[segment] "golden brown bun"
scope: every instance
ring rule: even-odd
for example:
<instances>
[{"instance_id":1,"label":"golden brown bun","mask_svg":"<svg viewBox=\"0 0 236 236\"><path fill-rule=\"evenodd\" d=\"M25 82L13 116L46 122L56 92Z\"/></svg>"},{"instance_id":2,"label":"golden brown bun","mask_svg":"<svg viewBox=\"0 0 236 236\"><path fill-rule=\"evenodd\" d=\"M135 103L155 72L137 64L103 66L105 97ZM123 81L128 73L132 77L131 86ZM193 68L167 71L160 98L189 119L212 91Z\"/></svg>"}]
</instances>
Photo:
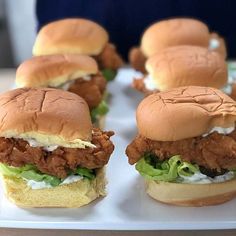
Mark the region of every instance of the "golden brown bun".
<instances>
[{"instance_id":1,"label":"golden brown bun","mask_svg":"<svg viewBox=\"0 0 236 236\"><path fill-rule=\"evenodd\" d=\"M88 56L71 54L66 54L64 55L54 55L42 56L34 57L30 59L23 62L18 68L16 72L16 85L19 87L56 87L68 81L76 79L87 75L96 74L98 71L98 67L96 61L92 58Z\"/></svg>"},{"instance_id":2,"label":"golden brown bun","mask_svg":"<svg viewBox=\"0 0 236 236\"><path fill-rule=\"evenodd\" d=\"M173 19L165 20L155 23L148 28L147 28L142 37L141 42L141 48L144 54L149 57L163 49L167 47L179 45L196 45L204 47L208 47L209 41L209 36L210 38L208 27L202 22L195 19L182 18Z\"/></svg>"},{"instance_id":3,"label":"golden brown bun","mask_svg":"<svg viewBox=\"0 0 236 236\"><path fill-rule=\"evenodd\" d=\"M221 88L226 85L228 77L227 65L224 59L216 52L210 51L206 48L194 46L177 46L175 47L170 47L163 50L159 53L149 58L146 63L146 68L149 73L156 83L157 87L160 91L164 91L168 89L184 86L205 86L210 87Z\"/></svg>"},{"instance_id":4,"label":"golden brown bun","mask_svg":"<svg viewBox=\"0 0 236 236\"><path fill-rule=\"evenodd\" d=\"M210 50L217 52L222 56L222 58L226 59L227 57L227 53L226 44L224 38L220 37L217 33L213 32L215 33L211 33L210 36L210 40L217 40L219 43L219 47L218 47L214 49L209 48L211 49Z\"/></svg>"},{"instance_id":5,"label":"golden brown bun","mask_svg":"<svg viewBox=\"0 0 236 236\"><path fill-rule=\"evenodd\" d=\"M151 180L146 180L146 190L149 195L153 198L161 202L174 205L185 206L200 206L215 205L223 203L232 199L236 196L236 179L232 179L232 180L220 183L202 184L187 184L164 182L159 182Z\"/></svg>"},{"instance_id":6,"label":"golden brown bun","mask_svg":"<svg viewBox=\"0 0 236 236\"><path fill-rule=\"evenodd\" d=\"M97 172L97 175L95 179L91 181L85 178L76 182L51 188L39 189L32 189L26 185L26 181L21 178L17 178L13 177L3 176L3 182L5 193L8 199L18 206L23 207L64 207L71 208L80 207L89 203L94 200L100 196L105 196L106 194L105 190L106 182L105 175L105 171L102 169Z\"/></svg>"},{"instance_id":7,"label":"golden brown bun","mask_svg":"<svg viewBox=\"0 0 236 236\"><path fill-rule=\"evenodd\" d=\"M76 143L79 139L87 141L91 140L92 127L90 115L87 103L82 98L75 94L61 90L45 88L36 88L32 89L28 88L22 88L6 92L0 95L0 137L10 137L33 138L41 143L51 145L56 144L64 146L79 147Z\"/></svg>"},{"instance_id":8,"label":"golden brown bun","mask_svg":"<svg viewBox=\"0 0 236 236\"><path fill-rule=\"evenodd\" d=\"M199 136L209 132L214 127L221 127L225 128L229 127L233 127L236 120L236 102L219 90L213 88L192 86L190 87L183 87L170 90L165 92L155 93L145 98L138 106L136 116L138 129L140 134L152 140L163 141L175 141Z\"/></svg>"},{"instance_id":9,"label":"golden brown bun","mask_svg":"<svg viewBox=\"0 0 236 236\"><path fill-rule=\"evenodd\" d=\"M58 54L66 54L64 53L73 54L97 55L100 54L103 49L108 41L108 35L105 29L98 24L92 21L85 19L77 18L72 19L65 19L52 22L44 26L39 32L36 39L35 43L33 47L33 55L37 56L41 55Z\"/></svg>"}]
</instances>

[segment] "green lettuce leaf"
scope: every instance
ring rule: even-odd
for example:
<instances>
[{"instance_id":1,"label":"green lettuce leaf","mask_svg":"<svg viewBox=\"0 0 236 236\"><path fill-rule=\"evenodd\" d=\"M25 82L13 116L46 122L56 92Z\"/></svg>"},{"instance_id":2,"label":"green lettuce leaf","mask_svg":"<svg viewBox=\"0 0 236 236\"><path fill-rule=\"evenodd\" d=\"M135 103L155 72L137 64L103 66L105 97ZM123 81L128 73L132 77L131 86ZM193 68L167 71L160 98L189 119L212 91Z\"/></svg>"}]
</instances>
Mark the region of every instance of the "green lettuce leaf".
<instances>
[{"instance_id":1,"label":"green lettuce leaf","mask_svg":"<svg viewBox=\"0 0 236 236\"><path fill-rule=\"evenodd\" d=\"M105 100L102 100L98 106L91 111L91 118L93 123L95 123L99 117L104 115L107 114L107 113L109 110L107 103L106 104Z\"/></svg>"},{"instance_id":2,"label":"green lettuce leaf","mask_svg":"<svg viewBox=\"0 0 236 236\"><path fill-rule=\"evenodd\" d=\"M46 174L41 173L39 170L37 170L35 166L31 165L26 165L22 167L12 167L2 163L0 163L0 172L4 175L9 176L13 176L19 178L23 178L29 180L33 180L37 182L39 182L44 181L44 182L49 184L54 187L59 185L59 184L63 182L63 179L57 178L57 177ZM95 178L95 174L94 170L92 170L85 168L79 167L73 172L70 173L72 174L76 174L89 179L90 180L94 179Z\"/></svg>"},{"instance_id":3,"label":"green lettuce leaf","mask_svg":"<svg viewBox=\"0 0 236 236\"><path fill-rule=\"evenodd\" d=\"M11 167L2 163L0 163L0 172L5 175L7 176L11 176L20 177L20 174L25 171L31 170L35 170L35 167L32 165L26 165L22 167Z\"/></svg>"},{"instance_id":4,"label":"green lettuce leaf","mask_svg":"<svg viewBox=\"0 0 236 236\"><path fill-rule=\"evenodd\" d=\"M176 155L167 160L161 161L153 155L149 154L146 154L142 159L138 161L135 167L137 171L139 171L140 174L147 179L169 182L173 182L175 181L182 176L191 176L195 174L195 173L200 171L197 165L193 165L189 163L182 161L179 155Z\"/></svg>"},{"instance_id":5,"label":"green lettuce leaf","mask_svg":"<svg viewBox=\"0 0 236 236\"><path fill-rule=\"evenodd\" d=\"M115 76L116 78L117 71L116 71L112 69L107 68L105 69L104 70L103 68L102 73L104 77L108 82L114 80Z\"/></svg>"},{"instance_id":6,"label":"green lettuce leaf","mask_svg":"<svg viewBox=\"0 0 236 236\"><path fill-rule=\"evenodd\" d=\"M79 166L75 172L77 174L81 176L86 177L91 180L95 178L95 175L94 170L89 169L80 167Z\"/></svg>"},{"instance_id":7,"label":"green lettuce leaf","mask_svg":"<svg viewBox=\"0 0 236 236\"><path fill-rule=\"evenodd\" d=\"M39 182L44 181L44 182L49 184L54 187L59 185L62 182L61 179L57 178L57 177L45 174L39 173L38 173L34 170L30 170L26 171L23 171L20 176L23 178L27 179L28 180L33 180L37 182Z\"/></svg>"}]
</instances>

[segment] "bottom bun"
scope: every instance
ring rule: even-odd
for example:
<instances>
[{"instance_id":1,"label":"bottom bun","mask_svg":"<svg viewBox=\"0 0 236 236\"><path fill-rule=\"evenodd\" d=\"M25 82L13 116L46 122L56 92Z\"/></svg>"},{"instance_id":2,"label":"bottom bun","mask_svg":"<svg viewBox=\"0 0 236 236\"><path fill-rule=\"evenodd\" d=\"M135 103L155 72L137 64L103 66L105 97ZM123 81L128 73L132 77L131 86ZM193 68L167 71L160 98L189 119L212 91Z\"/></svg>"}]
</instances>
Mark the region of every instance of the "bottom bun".
<instances>
[{"instance_id":1,"label":"bottom bun","mask_svg":"<svg viewBox=\"0 0 236 236\"><path fill-rule=\"evenodd\" d=\"M5 193L8 199L18 206L23 207L66 207L71 208L80 207L89 203L94 200L100 196L106 196L105 189L106 184L105 173L105 167L97 171L96 179L91 181L85 178L76 182L51 188L37 189L32 189L26 185L26 181L21 178L17 178L13 177L3 176L3 181Z\"/></svg>"},{"instance_id":2,"label":"bottom bun","mask_svg":"<svg viewBox=\"0 0 236 236\"><path fill-rule=\"evenodd\" d=\"M223 203L228 201L236 197L236 179L233 179L222 183L202 184L187 184L164 182L159 182L151 180L146 180L146 190L149 195L156 200L167 204L183 206L200 206L215 205Z\"/></svg>"}]
</instances>

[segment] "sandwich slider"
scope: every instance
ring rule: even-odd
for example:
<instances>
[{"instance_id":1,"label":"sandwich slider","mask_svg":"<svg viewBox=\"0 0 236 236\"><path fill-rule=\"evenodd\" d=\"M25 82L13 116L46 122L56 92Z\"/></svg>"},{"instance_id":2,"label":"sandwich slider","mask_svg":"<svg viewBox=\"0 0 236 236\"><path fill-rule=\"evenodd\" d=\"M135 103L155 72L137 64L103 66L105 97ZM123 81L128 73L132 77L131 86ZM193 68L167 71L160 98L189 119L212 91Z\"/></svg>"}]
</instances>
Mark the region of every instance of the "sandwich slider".
<instances>
[{"instance_id":1,"label":"sandwich slider","mask_svg":"<svg viewBox=\"0 0 236 236\"><path fill-rule=\"evenodd\" d=\"M106 100L106 87L107 83L104 77L99 70L96 61L91 57L85 55L69 54L63 54L59 55L50 55L33 57L23 62L18 68L16 72L16 86L20 88L25 87L37 88L40 87L46 87L55 88L72 92L83 98L88 104L93 123L102 128L104 125L105 116L109 109Z\"/></svg>"},{"instance_id":2,"label":"sandwich slider","mask_svg":"<svg viewBox=\"0 0 236 236\"><path fill-rule=\"evenodd\" d=\"M199 86L212 87L220 89L226 86L228 78L228 71L226 62L218 53L209 50L203 47L193 46L188 46L176 46L167 48L149 58L146 62L146 66L147 74L140 79L134 79L133 84L134 88L146 94L158 91L165 91L174 88L184 86Z\"/></svg>"},{"instance_id":3,"label":"sandwich slider","mask_svg":"<svg viewBox=\"0 0 236 236\"><path fill-rule=\"evenodd\" d=\"M128 160L131 165L135 164L135 168L145 179L147 193L153 198L161 202L174 205L187 206L200 206L220 204L233 199L236 195L236 132L235 128L236 114L236 102L218 89L206 87L191 86L177 88L163 92L151 94L142 101L137 108L136 117L138 130L138 134L128 146L126 150Z\"/></svg>"},{"instance_id":4,"label":"sandwich slider","mask_svg":"<svg viewBox=\"0 0 236 236\"><path fill-rule=\"evenodd\" d=\"M130 50L129 56L129 60L132 67L137 70L142 72L146 74L145 63L147 59L155 54L160 53L164 49L170 47L184 45L190 45L194 46L205 47L206 49L215 51L219 53L224 60L226 57L226 48L224 40L218 34L214 33L211 34L206 24L200 20L188 18L174 18L172 19L162 20L153 24L146 29L143 34L141 40L140 47L135 47Z\"/></svg>"},{"instance_id":5,"label":"sandwich slider","mask_svg":"<svg viewBox=\"0 0 236 236\"><path fill-rule=\"evenodd\" d=\"M54 21L42 27L39 32L36 38L33 48L33 55L36 56L44 55L61 54L80 54L92 56L97 62L101 70L105 77L108 81L113 80L116 74L118 68L123 65L123 61L113 44L109 42L109 36L107 31L100 25L92 21L87 19L77 18L70 18Z\"/></svg>"},{"instance_id":6,"label":"sandwich slider","mask_svg":"<svg viewBox=\"0 0 236 236\"><path fill-rule=\"evenodd\" d=\"M0 95L0 170L5 191L6 197L20 207L79 207L87 204L94 200L100 196L105 196L105 188L106 182L104 168L107 163L115 147L109 138L113 135L112 131L104 132L92 126L91 120L87 103L80 97L70 92L48 88L21 88L6 92Z\"/></svg>"}]
</instances>

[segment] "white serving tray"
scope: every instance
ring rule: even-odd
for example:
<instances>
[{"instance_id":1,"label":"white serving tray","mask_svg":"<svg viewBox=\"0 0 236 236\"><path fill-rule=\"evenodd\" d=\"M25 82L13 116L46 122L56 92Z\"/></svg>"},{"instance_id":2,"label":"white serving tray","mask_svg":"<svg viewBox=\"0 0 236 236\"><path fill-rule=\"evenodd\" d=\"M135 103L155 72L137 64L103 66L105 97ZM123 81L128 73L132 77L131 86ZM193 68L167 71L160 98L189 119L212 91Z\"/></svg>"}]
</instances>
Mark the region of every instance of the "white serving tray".
<instances>
[{"instance_id":1,"label":"white serving tray","mask_svg":"<svg viewBox=\"0 0 236 236\"><path fill-rule=\"evenodd\" d=\"M78 209L22 209L15 206L6 200L1 190L0 199L0 227L24 228L79 229L102 230L152 230L193 229L225 229L236 228L236 200L231 201L223 205L198 208L191 208L170 206L156 202L146 195L143 180L135 170L134 167L129 165L125 153L125 149L127 145L136 134L135 113L135 109L137 105L142 98L141 94L132 90L129 86L134 72L130 69L121 69L115 81L109 84L109 90L113 95L110 101L110 111L107 118L106 130L115 130L116 134L112 139L116 147L115 151L110 160L107 170L107 175L109 182L107 189L108 193L107 197L100 199L89 205ZM6 89L12 87L12 79L4 78L1 76L1 83L4 81Z\"/></svg>"}]
</instances>

